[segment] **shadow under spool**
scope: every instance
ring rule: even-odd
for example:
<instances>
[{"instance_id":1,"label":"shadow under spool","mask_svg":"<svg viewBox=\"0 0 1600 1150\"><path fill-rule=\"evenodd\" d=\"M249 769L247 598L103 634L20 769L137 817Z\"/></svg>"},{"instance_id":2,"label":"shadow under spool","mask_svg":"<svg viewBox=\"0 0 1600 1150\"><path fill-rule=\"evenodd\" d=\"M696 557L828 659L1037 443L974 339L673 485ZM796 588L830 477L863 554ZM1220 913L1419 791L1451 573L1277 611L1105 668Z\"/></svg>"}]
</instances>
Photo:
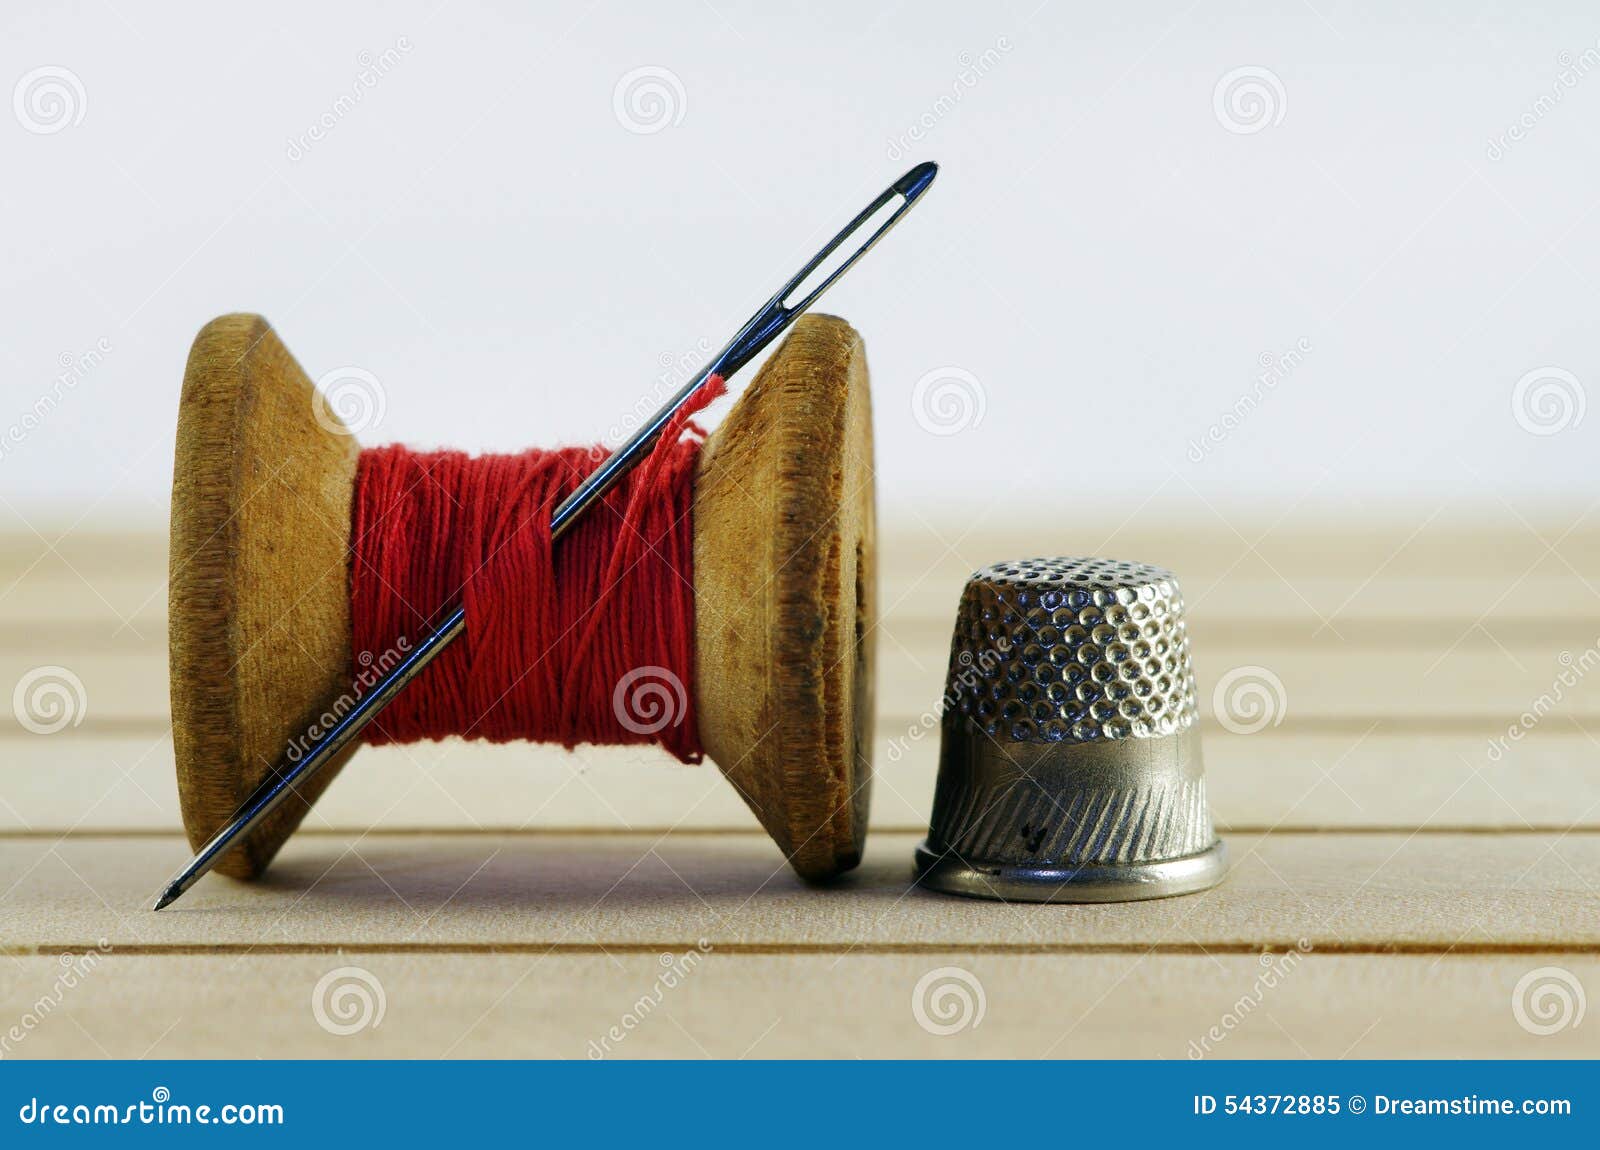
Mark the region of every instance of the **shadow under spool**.
<instances>
[{"instance_id":1,"label":"shadow under spool","mask_svg":"<svg viewBox=\"0 0 1600 1150\"><path fill-rule=\"evenodd\" d=\"M802 877L824 881L858 864L864 846L871 772L875 595L873 457L868 375L861 337L840 318L809 314L801 318L701 449L694 480L695 709L701 742ZM208 324L195 339L186 370L178 423L170 550L170 669L177 776L186 833L197 849L229 819L294 741L350 690L357 674L351 640L349 560L358 443L314 406L314 386L262 317L230 314ZM259 875L356 748L351 747L221 860L216 869L239 879Z\"/></svg>"}]
</instances>

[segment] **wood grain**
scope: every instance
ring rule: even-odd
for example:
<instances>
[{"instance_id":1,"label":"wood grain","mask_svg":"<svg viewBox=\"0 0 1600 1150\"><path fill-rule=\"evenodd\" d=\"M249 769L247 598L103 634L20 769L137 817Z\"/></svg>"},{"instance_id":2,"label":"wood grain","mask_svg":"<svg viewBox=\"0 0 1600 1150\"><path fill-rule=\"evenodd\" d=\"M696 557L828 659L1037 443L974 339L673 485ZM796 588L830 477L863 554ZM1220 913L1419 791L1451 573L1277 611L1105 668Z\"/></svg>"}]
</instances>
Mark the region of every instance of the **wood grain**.
<instances>
[{"instance_id":1,"label":"wood grain","mask_svg":"<svg viewBox=\"0 0 1600 1150\"><path fill-rule=\"evenodd\" d=\"M550 947L681 946L705 937L721 950L852 952L859 949L1194 950L1286 948L1306 938L1321 952L1600 950L1600 834L1277 834L1230 836L1231 870L1219 888L1193 896L1128 905L1029 907L933 894L912 885L911 856L918 835L874 835L863 865L836 888L810 887L789 870L781 853L761 835L579 836L410 835L293 838L268 876L253 884L208 879L168 912L148 912L149 896L185 853L178 838L0 840L0 875L8 875L6 948L13 953L52 952L106 940L119 949L178 947L252 951L271 946L394 949L516 949L538 952Z\"/></svg>"},{"instance_id":2,"label":"wood grain","mask_svg":"<svg viewBox=\"0 0 1600 1150\"><path fill-rule=\"evenodd\" d=\"M1388 577L1307 575L1254 577L1194 574L1178 568L1189 609L1191 633L1200 645L1251 638L1275 642L1317 639L1326 633L1348 645L1380 646L1543 641L1590 646L1600 634L1600 572L1585 578L1551 558L1541 574L1471 575ZM167 590L165 573L118 570L90 577L64 571L61 578L46 578L35 570L0 595L0 643L10 650L87 651L165 646ZM969 566L944 564L938 571L918 570L893 536L882 545L880 591L885 616L897 630L940 630L949 627ZM999 542L984 544L981 536L970 554L995 559L1008 553Z\"/></svg>"},{"instance_id":3,"label":"wood grain","mask_svg":"<svg viewBox=\"0 0 1600 1150\"><path fill-rule=\"evenodd\" d=\"M875 570L873 439L866 354L859 334L836 316L803 316L706 442L696 471L694 510L696 704L704 748L801 875L814 880L830 879L858 865L867 832L874 713Z\"/></svg>"},{"instance_id":4,"label":"wood grain","mask_svg":"<svg viewBox=\"0 0 1600 1150\"><path fill-rule=\"evenodd\" d=\"M1376 720L1386 729L1457 729L1488 736L1500 732L1547 696L1541 711L1592 729L1600 725L1600 674L1585 672L1553 698L1558 680L1573 673L1572 663L1586 659L1591 670L1600 667L1600 650L1585 654L1584 641L1421 647L1407 645L1351 650L1330 634L1311 641L1193 644L1202 716L1216 716L1217 684L1236 667L1260 667L1282 684L1283 722L1361 730ZM165 684L166 658L156 650L51 658L68 666L85 684L89 707L78 729L164 731L168 713ZM937 705L944 690L949 634L899 626L892 618L879 628L878 717L883 732L902 733ZM43 661L35 654L0 651L0 682L13 682ZM14 715L0 711L0 732L16 729Z\"/></svg>"},{"instance_id":5,"label":"wood grain","mask_svg":"<svg viewBox=\"0 0 1600 1150\"><path fill-rule=\"evenodd\" d=\"M1469 733L1397 733L1358 729L1336 734L1297 734L1293 724L1240 736L1211 725L1205 731L1208 790L1218 828L1229 830L1551 830L1600 827L1600 739L1554 717L1493 762L1486 737ZM335 781L298 833L378 830L631 832L652 835L669 830L752 831L757 825L745 804L712 768L682 767L654 748L507 746L453 741L368 749ZM0 770L0 834L161 833L179 825L170 741L159 734L79 738L23 736L9 741ZM938 738L885 732L877 740L872 826L875 831L920 831L932 808Z\"/></svg>"},{"instance_id":6,"label":"wood grain","mask_svg":"<svg viewBox=\"0 0 1600 1150\"><path fill-rule=\"evenodd\" d=\"M623 951L589 955L261 954L104 957L7 1058L236 1057L251 1050L289 1058L787 1058L1133 1057L1138 1058L1536 1058L1600 1056L1600 1028L1585 1024L1539 1037L1518 1026L1510 1005L1518 981L1536 966L1557 962L1591 988L1600 983L1600 958L1568 955L1304 956L1265 989L1260 959L1247 955L1008 955L955 951L908 955L731 955L713 951L666 985L661 973L682 955ZM382 990L380 1023L340 1037L321 1028L311 1008L319 981L353 964ZM920 1026L912 1006L920 980L953 964L983 992L983 1013L973 1024L941 1036ZM56 955L0 963L0 1014L15 1019L53 991L61 968Z\"/></svg>"},{"instance_id":7,"label":"wood grain","mask_svg":"<svg viewBox=\"0 0 1600 1150\"><path fill-rule=\"evenodd\" d=\"M185 372L177 426L171 526L170 708L181 807L190 845L197 849L222 827L275 766L292 738L302 735L354 678L348 586L351 500L358 452L356 441L318 397L310 380L261 316L231 314L212 321L196 336ZM216 865L222 873L243 877L261 872L349 757L348 750L298 790Z\"/></svg>"},{"instance_id":8,"label":"wood grain","mask_svg":"<svg viewBox=\"0 0 1600 1150\"><path fill-rule=\"evenodd\" d=\"M1261 950L1312 949L1208 1057L1597 1056L1590 1025L1539 1038L1518 1025L1510 1001L1520 979L1553 965L1595 994L1600 972L1600 677L1585 674L1544 707L1560 673L1594 644L1600 611L1600 523L1336 524L1324 521L1058 524L1011 526L954 510L925 524L900 515L884 545L874 832L863 865L841 890L815 891L792 876L734 792L707 769L675 768L650 752L445 744L366 751L329 791L264 886L209 880L164 916L144 912L145 899L181 857L160 649L166 544L151 534L14 536L0 551L0 685L43 663L68 665L84 679L90 706L84 725L47 737L0 723L0 987L0 1010L16 1018L53 987L60 951L107 941L112 952L11 1057L276 1053L317 1056L582 1056L655 985L662 953L708 941L712 952L610 1056L1186 1056L1258 983ZM909 888L910 852L931 804L936 740L913 733L941 689L954 598L968 569L1013 554L1048 550L1147 558L1178 570L1192 608L1213 812L1233 851L1234 873L1205 896L1118 907L1021 908L946 898ZM319 978L353 964L382 981L388 1009L381 1027L338 1039L317 1025L309 1004ZM986 993L982 1025L940 1038L917 1025L910 1000L920 978L947 965L970 972ZM1284 684L1286 718L1250 735L1219 725L1210 689L1232 667L1265 666ZM1545 712L1527 736L1493 753L1490 742L1534 705Z\"/></svg>"},{"instance_id":9,"label":"wood grain","mask_svg":"<svg viewBox=\"0 0 1600 1150\"><path fill-rule=\"evenodd\" d=\"M1290 516L1240 512L1223 516L1210 511L1179 517L1073 507L1071 514L1006 518L981 504L945 504L935 515L896 513L882 540L895 568L937 576L953 572L958 579L975 566L1025 554L1099 554L1162 564L1187 580L1216 577L1245 580L1304 576L1388 580L1418 577L1494 579L1546 574L1558 577L1600 576L1600 508L1533 521L1491 506L1451 507L1414 515L1369 510L1340 517L1312 507ZM0 552L0 585L10 585L25 573L59 581L73 579L74 570L90 578L147 571L163 577L167 564L166 522L152 514L140 528L127 529L124 518L22 519L12 507L0 506L0 533L14 544Z\"/></svg>"}]
</instances>

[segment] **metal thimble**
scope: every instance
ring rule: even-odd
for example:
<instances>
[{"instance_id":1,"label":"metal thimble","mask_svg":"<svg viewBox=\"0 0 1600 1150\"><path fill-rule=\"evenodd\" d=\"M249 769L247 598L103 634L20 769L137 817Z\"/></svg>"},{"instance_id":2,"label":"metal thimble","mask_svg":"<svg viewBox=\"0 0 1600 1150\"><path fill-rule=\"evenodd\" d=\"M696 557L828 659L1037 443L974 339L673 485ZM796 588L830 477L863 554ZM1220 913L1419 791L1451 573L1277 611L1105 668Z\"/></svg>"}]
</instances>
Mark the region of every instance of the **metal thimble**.
<instances>
[{"instance_id":1,"label":"metal thimble","mask_svg":"<svg viewBox=\"0 0 1600 1150\"><path fill-rule=\"evenodd\" d=\"M1115 901L1159 897L1203 890L1222 878L1225 851L1213 828L1205 792L1196 694L1181 591L1173 573L1151 565L1097 558L1039 558L995 564L974 574L965 587L952 642L942 722L941 753L929 836L915 854L922 883L949 893L1023 901Z\"/></svg>"}]
</instances>

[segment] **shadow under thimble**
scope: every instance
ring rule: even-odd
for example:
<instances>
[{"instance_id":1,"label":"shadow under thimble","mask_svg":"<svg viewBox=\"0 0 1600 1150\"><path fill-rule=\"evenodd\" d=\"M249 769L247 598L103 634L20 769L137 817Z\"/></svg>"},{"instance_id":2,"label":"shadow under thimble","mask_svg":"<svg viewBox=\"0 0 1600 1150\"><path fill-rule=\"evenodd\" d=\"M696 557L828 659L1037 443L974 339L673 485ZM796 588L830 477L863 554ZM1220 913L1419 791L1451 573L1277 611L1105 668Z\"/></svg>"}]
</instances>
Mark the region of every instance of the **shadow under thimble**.
<instances>
[{"instance_id":1,"label":"shadow under thimble","mask_svg":"<svg viewBox=\"0 0 1600 1150\"><path fill-rule=\"evenodd\" d=\"M1017 901L1097 902L1153 898L1199 891L1220 882L1225 870L1225 848L1214 832L1206 798L1196 696L1181 591L1172 572L1145 564L1093 558L1044 558L999 563L975 573L966 584L953 637L942 723L940 762L928 839L916 850L918 877L925 886L950 893Z\"/></svg>"}]
</instances>

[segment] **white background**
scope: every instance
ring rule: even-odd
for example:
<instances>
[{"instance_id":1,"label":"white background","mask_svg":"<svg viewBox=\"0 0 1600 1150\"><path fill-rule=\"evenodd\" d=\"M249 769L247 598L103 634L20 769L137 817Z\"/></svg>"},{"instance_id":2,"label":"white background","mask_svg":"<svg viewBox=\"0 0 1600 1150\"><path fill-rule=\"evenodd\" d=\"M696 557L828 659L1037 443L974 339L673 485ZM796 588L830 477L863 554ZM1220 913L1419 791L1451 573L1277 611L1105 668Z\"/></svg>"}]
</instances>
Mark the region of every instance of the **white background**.
<instances>
[{"instance_id":1,"label":"white background","mask_svg":"<svg viewBox=\"0 0 1600 1150\"><path fill-rule=\"evenodd\" d=\"M938 159L943 173L922 207L826 300L865 334L874 381L883 510L1001 506L1001 514L1169 514L1192 508L1541 517L1592 502L1600 411L1578 418L1600 380L1600 10L1591 4L1381 5L1210 2L1144 5L688 3L684 4L143 4L6 4L0 17L0 267L0 527L165 521L178 386L190 340L207 318L233 309L264 312L312 376L355 365L380 381L386 407L363 440L504 450L597 438L656 388L663 364L719 343L819 241L914 160ZM1303 360L1196 463L1191 445L1254 388L1263 361L1304 343ZM110 350L38 420L28 416L62 367L103 342ZM964 379L966 409L916 408L917 383ZM666 107L630 106L618 83L638 68L654 69ZM40 67L67 71L62 105L29 106ZM1266 104L1229 109L1227 76L1239 69ZM1527 373L1543 372L1520 416L1513 397ZM361 77L386 50L395 63L367 87ZM297 157L291 142L332 121Z\"/></svg>"}]
</instances>

